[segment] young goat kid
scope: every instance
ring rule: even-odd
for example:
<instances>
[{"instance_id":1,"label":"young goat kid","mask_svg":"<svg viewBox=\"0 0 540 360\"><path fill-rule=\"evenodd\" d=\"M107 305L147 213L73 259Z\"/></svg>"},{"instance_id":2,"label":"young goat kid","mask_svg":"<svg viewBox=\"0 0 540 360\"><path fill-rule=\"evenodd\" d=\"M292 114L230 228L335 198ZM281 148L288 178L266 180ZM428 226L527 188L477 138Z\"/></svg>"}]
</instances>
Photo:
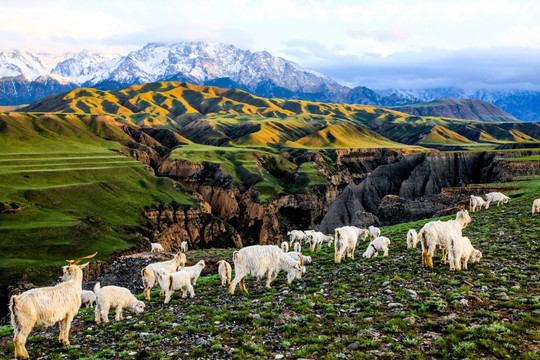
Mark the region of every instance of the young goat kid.
<instances>
[{"instance_id":1,"label":"young goat kid","mask_svg":"<svg viewBox=\"0 0 540 360\"><path fill-rule=\"evenodd\" d=\"M144 312L145 304L141 301L137 300L129 290L125 288L116 286L105 286L102 289L99 282L94 285L94 292L96 295L95 322L99 325L102 319L104 323L108 323L109 321L108 317L109 309L115 309L115 320L119 321L123 320L123 309L126 308L138 314Z\"/></svg>"},{"instance_id":2,"label":"young goat kid","mask_svg":"<svg viewBox=\"0 0 540 360\"><path fill-rule=\"evenodd\" d=\"M163 262L153 263L146 266L141 272L142 280L143 282L145 299L148 301L150 300L150 290L157 284L156 271L162 269L166 272L172 273L176 271L179 266L185 266L186 260L186 256L182 253L177 253L171 260ZM163 288L160 295L163 296Z\"/></svg>"},{"instance_id":3,"label":"young goat kid","mask_svg":"<svg viewBox=\"0 0 540 360\"><path fill-rule=\"evenodd\" d=\"M16 358L28 359L29 355L25 347L26 340L29 334L35 326L49 327L60 321L60 329L59 340L66 346L70 346L69 335L72 320L79 310L81 303L82 279L82 269L89 264L77 265L81 260L94 257L97 253L74 260L67 260L69 265L63 267L63 282L55 286L32 289L19 295L15 295L10 298L9 306L14 334L14 350Z\"/></svg>"},{"instance_id":4,"label":"young goat kid","mask_svg":"<svg viewBox=\"0 0 540 360\"><path fill-rule=\"evenodd\" d=\"M381 235L381 230L377 227L373 226L369 226L368 228L369 234L371 238L371 240L373 240Z\"/></svg>"},{"instance_id":5,"label":"young goat kid","mask_svg":"<svg viewBox=\"0 0 540 360\"><path fill-rule=\"evenodd\" d=\"M164 252L164 250L163 246L159 243L151 243L151 252Z\"/></svg>"},{"instance_id":6,"label":"young goat kid","mask_svg":"<svg viewBox=\"0 0 540 360\"><path fill-rule=\"evenodd\" d=\"M93 305L96 301L96 297L94 292L93 291L83 290L81 292L81 305L84 304L86 305L86 308L90 307L94 306Z\"/></svg>"},{"instance_id":7,"label":"young goat kid","mask_svg":"<svg viewBox=\"0 0 540 360\"><path fill-rule=\"evenodd\" d=\"M201 259L198 263L192 266L184 267L180 268L179 271L182 270L188 272L190 276L190 278L193 283L193 285L196 285L197 280L200 276L201 273L205 266L205 261Z\"/></svg>"},{"instance_id":8,"label":"young goat kid","mask_svg":"<svg viewBox=\"0 0 540 360\"><path fill-rule=\"evenodd\" d=\"M380 236L375 239L371 241L365 252L363 253L363 257L367 258L371 258L377 256L379 252L383 252L383 256L387 257L388 255L388 247L390 243L390 240L386 237Z\"/></svg>"},{"instance_id":9,"label":"young goat kid","mask_svg":"<svg viewBox=\"0 0 540 360\"><path fill-rule=\"evenodd\" d=\"M171 273L166 273L163 269L159 269L157 273L157 278L158 282L162 289L165 293L165 298L164 303L166 304L170 302L171 297L174 290L182 289L182 298L187 298L187 292L189 292L192 299L195 296L193 287L192 287L190 279L190 274L186 271L181 270L177 272Z\"/></svg>"},{"instance_id":10,"label":"young goat kid","mask_svg":"<svg viewBox=\"0 0 540 360\"><path fill-rule=\"evenodd\" d=\"M470 211L473 212L477 210L478 209L479 210L483 207L485 207L487 209L489 206L489 204L482 198L478 196L471 195L470 198L470 204L469 202L470 207Z\"/></svg>"},{"instance_id":11,"label":"young goat kid","mask_svg":"<svg viewBox=\"0 0 540 360\"><path fill-rule=\"evenodd\" d=\"M452 235L448 250L448 260L450 267L450 271L461 270L461 265L463 262L463 268L468 270L467 265L469 260L474 263L475 262L479 262L483 254L478 250L474 249L469 239L469 238L456 235Z\"/></svg>"},{"instance_id":12,"label":"young goat kid","mask_svg":"<svg viewBox=\"0 0 540 360\"><path fill-rule=\"evenodd\" d=\"M415 229L410 229L407 234L407 248L416 248L418 241L418 237L417 233Z\"/></svg>"},{"instance_id":13,"label":"young goat kid","mask_svg":"<svg viewBox=\"0 0 540 360\"><path fill-rule=\"evenodd\" d=\"M222 286L224 286L231 283L231 278L232 270L231 266L228 262L224 260L221 260L217 262L218 266L218 272L221 280Z\"/></svg>"},{"instance_id":14,"label":"young goat kid","mask_svg":"<svg viewBox=\"0 0 540 360\"><path fill-rule=\"evenodd\" d=\"M532 211L532 213L534 216L535 212L540 212L540 198L533 200Z\"/></svg>"}]
</instances>

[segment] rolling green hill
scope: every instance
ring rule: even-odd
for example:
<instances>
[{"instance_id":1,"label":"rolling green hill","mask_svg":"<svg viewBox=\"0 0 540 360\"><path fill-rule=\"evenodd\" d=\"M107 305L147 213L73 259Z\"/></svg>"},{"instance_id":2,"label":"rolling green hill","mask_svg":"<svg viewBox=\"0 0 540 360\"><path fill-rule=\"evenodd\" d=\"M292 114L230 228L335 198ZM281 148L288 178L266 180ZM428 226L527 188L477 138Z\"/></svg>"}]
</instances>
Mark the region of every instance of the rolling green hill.
<instances>
[{"instance_id":1,"label":"rolling green hill","mask_svg":"<svg viewBox=\"0 0 540 360\"><path fill-rule=\"evenodd\" d=\"M50 282L51 277L66 260L99 250L99 259L105 259L112 251L133 246L135 238L125 229L138 226L142 218L142 206L175 202L187 205L192 203L189 195L179 191L172 180L152 176L144 169L144 165L116 151L131 141L114 120L106 116L4 113L0 115L0 244L0 288L5 290L5 285L20 280L41 284Z\"/></svg>"},{"instance_id":2,"label":"rolling green hill","mask_svg":"<svg viewBox=\"0 0 540 360\"><path fill-rule=\"evenodd\" d=\"M451 117L419 116L373 106L323 103L305 101L262 98L237 89L227 89L176 82L158 82L133 86L119 91L106 91L80 88L64 94L49 96L20 110L28 112L50 112L80 114L108 114L125 123L137 126L171 129L180 136L194 143L217 146L252 146L279 149L283 147L299 147L336 148L414 146L426 143L445 145L482 144L496 144L510 142L538 142L540 138L540 126L536 123L471 121ZM500 116L495 119L509 121L516 120ZM431 107L448 104L444 100L441 104L433 103ZM467 104L459 104L463 109ZM458 116L449 111L450 116Z\"/></svg>"}]
</instances>

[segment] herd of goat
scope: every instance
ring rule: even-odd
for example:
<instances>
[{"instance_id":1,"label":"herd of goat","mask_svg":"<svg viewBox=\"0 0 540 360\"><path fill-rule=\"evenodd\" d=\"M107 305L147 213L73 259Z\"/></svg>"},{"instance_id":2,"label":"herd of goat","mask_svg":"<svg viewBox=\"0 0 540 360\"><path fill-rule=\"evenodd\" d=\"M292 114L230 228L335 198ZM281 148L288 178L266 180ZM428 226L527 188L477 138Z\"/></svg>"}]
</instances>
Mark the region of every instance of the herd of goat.
<instances>
[{"instance_id":1,"label":"herd of goat","mask_svg":"<svg viewBox=\"0 0 540 360\"><path fill-rule=\"evenodd\" d=\"M63 267L62 282L54 286L33 289L11 297L9 306L14 334L14 351L17 358L30 358L24 344L34 326L50 326L60 322L59 340L69 347L69 333L72 321L82 303L90 306L95 303L95 323L108 322L109 309L115 309L115 321L123 320L122 313L125 308L141 314L145 307L144 302L136 299L128 289L117 286L101 286L98 282L92 291L82 291L82 269L89 264L77 265L82 260L94 257L96 253L76 260L68 260L68 265ZM340 264L347 256L353 261L358 239L366 240L369 235L371 240L362 257L371 258L381 253L388 257L390 240L382 235L379 228L372 226L366 229L353 226L336 228L334 237L312 230L302 231L294 230L287 233L289 243L285 242L280 246L270 245L256 245L245 247L233 253L235 276L231 281L231 265L225 260L218 261L218 271L223 285L229 284L229 293L233 294L237 285L246 293L245 280L247 276L266 277L266 287L270 288L271 283L281 270L286 272L289 285L294 279L300 279L305 270L305 264L312 261L311 256L304 256L301 252L302 243L309 244L311 252L325 244L335 247L335 262ZM422 266L433 268L433 257L436 247L443 251L442 263L446 264L447 258L452 271L466 269L468 261L475 262L480 260L482 253L474 248L468 238L462 236L462 231L471 221L468 210L459 210L455 220L428 222L418 233L412 228L407 235L407 248L414 248L420 241L422 248ZM205 266L204 259L192 266L186 267L187 242L182 242L180 251L171 260L150 264L141 270L145 300L150 301L150 290L158 284L161 288L161 296L165 295L164 303L168 303L174 290L182 290L182 297L195 296L193 287ZM499 192L487 193L487 199L471 195L470 212L489 207L490 203L507 203L510 198ZM540 198L533 201L532 214L540 211ZM163 246L153 242L151 251L163 251Z\"/></svg>"}]
</instances>

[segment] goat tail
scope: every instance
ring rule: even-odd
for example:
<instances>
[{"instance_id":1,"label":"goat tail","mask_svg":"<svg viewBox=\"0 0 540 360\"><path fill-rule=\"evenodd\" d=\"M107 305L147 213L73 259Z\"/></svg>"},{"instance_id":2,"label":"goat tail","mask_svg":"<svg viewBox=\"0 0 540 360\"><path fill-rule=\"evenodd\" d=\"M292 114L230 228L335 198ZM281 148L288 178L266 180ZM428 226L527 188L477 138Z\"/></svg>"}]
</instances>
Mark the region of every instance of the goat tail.
<instances>
[{"instance_id":1,"label":"goat tail","mask_svg":"<svg viewBox=\"0 0 540 360\"><path fill-rule=\"evenodd\" d=\"M234 251L236 252L233 252L233 261L237 261L237 262L241 263L243 262L243 258L242 254L238 251Z\"/></svg>"},{"instance_id":2,"label":"goat tail","mask_svg":"<svg viewBox=\"0 0 540 360\"><path fill-rule=\"evenodd\" d=\"M96 293L101 289L100 282L97 282L94 287L94 293Z\"/></svg>"},{"instance_id":3,"label":"goat tail","mask_svg":"<svg viewBox=\"0 0 540 360\"><path fill-rule=\"evenodd\" d=\"M9 309L11 313L12 326L16 329L20 328L19 327L19 315L18 317L19 310L17 307L18 303L19 305L20 296L16 295L12 295L10 299L9 305Z\"/></svg>"}]
</instances>

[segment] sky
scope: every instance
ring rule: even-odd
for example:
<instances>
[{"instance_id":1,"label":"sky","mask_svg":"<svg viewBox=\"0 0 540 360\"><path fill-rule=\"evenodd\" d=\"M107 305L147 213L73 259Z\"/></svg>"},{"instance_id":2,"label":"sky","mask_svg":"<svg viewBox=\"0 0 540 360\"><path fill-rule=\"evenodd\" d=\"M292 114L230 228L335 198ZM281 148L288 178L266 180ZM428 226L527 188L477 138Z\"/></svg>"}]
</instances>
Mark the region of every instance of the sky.
<instances>
[{"instance_id":1,"label":"sky","mask_svg":"<svg viewBox=\"0 0 540 360\"><path fill-rule=\"evenodd\" d=\"M228 43L253 51L266 51L323 73L347 86L366 86L374 89L447 87L505 89L515 88L540 90L540 0L386 0L376 1L354 0L160 0L143 1L139 0L0 0L0 10L4 15L0 24L0 50L16 49L57 53L87 49L111 53L126 53L151 42L213 41Z\"/></svg>"}]
</instances>

